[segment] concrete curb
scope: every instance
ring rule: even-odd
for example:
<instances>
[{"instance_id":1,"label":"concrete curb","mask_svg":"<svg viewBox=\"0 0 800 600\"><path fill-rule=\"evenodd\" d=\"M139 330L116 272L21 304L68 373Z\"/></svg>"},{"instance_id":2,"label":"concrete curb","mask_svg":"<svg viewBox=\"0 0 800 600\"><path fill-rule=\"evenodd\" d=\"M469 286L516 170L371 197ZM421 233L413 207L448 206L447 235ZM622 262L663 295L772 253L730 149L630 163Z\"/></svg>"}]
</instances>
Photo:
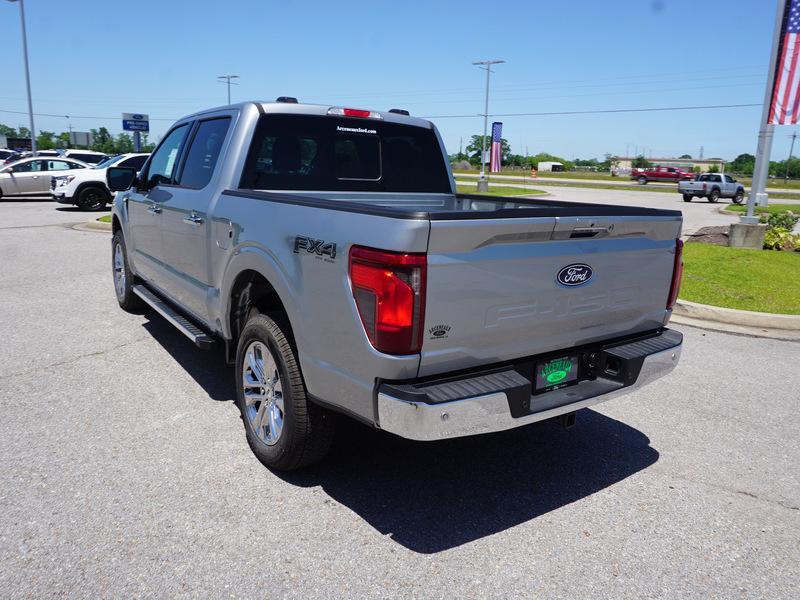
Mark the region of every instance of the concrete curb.
<instances>
[{"instance_id":1,"label":"concrete curb","mask_svg":"<svg viewBox=\"0 0 800 600\"><path fill-rule=\"evenodd\" d=\"M85 231L106 232L112 232L112 224L110 223L101 222L97 220L91 220L84 223L77 224L73 228L77 230Z\"/></svg>"},{"instance_id":2,"label":"concrete curb","mask_svg":"<svg viewBox=\"0 0 800 600\"><path fill-rule=\"evenodd\" d=\"M800 315L788 315L748 311L712 306L679 299L673 311L674 316L689 318L698 321L709 321L718 324L723 324L761 329L773 329L796 332L800 335Z\"/></svg>"}]
</instances>

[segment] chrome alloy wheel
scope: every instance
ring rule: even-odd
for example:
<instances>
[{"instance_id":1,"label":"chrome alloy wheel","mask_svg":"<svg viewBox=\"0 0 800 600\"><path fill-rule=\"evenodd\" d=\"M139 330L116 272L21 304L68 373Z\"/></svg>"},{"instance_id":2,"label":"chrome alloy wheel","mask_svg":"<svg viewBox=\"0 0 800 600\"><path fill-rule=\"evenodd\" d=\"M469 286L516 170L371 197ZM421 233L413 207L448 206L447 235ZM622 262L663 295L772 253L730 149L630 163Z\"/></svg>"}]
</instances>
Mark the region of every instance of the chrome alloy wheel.
<instances>
[{"instance_id":1,"label":"chrome alloy wheel","mask_svg":"<svg viewBox=\"0 0 800 600\"><path fill-rule=\"evenodd\" d=\"M125 298L126 279L123 249L121 243L116 243L114 250L114 280L116 293L119 299Z\"/></svg>"},{"instance_id":2,"label":"chrome alloy wheel","mask_svg":"<svg viewBox=\"0 0 800 600\"><path fill-rule=\"evenodd\" d=\"M280 376L277 364L273 356L265 344L259 341L254 341L247 348L242 369L242 378L246 417L258 439L268 445L274 445L279 439L283 428L284 412L284 401Z\"/></svg>"}]
</instances>

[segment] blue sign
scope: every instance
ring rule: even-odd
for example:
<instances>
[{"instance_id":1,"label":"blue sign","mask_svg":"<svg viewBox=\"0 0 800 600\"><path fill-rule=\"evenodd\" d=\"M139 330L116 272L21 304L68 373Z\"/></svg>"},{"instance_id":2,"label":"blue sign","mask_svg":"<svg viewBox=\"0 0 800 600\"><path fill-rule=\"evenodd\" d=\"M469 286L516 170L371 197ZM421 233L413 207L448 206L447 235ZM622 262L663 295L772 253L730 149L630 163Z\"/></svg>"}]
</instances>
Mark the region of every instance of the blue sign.
<instances>
[{"instance_id":1,"label":"blue sign","mask_svg":"<svg viewBox=\"0 0 800 600\"><path fill-rule=\"evenodd\" d=\"M133 113L123 113L122 118L122 128L126 131L142 131L149 132L149 115Z\"/></svg>"}]
</instances>

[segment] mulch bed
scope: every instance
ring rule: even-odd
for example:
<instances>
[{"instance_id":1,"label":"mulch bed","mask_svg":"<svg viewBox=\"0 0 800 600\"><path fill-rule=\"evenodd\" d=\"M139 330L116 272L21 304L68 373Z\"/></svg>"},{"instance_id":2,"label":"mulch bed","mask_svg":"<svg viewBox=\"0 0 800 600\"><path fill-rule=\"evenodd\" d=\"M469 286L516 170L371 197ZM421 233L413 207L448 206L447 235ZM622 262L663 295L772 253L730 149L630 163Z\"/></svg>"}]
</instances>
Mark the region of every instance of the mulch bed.
<instances>
[{"instance_id":1,"label":"mulch bed","mask_svg":"<svg viewBox=\"0 0 800 600\"><path fill-rule=\"evenodd\" d=\"M714 226L710 227L703 227L694 233L689 235L688 241L726 246L729 246L729 226Z\"/></svg>"}]
</instances>

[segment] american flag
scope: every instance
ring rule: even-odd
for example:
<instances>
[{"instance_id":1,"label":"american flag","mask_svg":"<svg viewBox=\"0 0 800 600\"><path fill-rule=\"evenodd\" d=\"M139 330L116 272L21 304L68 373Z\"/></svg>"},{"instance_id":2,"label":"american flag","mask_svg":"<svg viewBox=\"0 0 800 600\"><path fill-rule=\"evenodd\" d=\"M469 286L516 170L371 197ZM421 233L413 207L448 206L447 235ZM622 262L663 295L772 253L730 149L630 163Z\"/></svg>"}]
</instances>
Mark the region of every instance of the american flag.
<instances>
[{"instance_id":1,"label":"american flag","mask_svg":"<svg viewBox=\"0 0 800 600\"><path fill-rule=\"evenodd\" d=\"M489 168L489 173L499 173L503 158L503 146L502 142L503 136L503 124L496 121L492 124L492 150Z\"/></svg>"},{"instance_id":2,"label":"american flag","mask_svg":"<svg viewBox=\"0 0 800 600\"><path fill-rule=\"evenodd\" d=\"M800 6L800 0L787 0L787 11L783 26L781 37L781 46L777 63L768 124L798 124L798 110L800 106L800 67L797 62L800 55Z\"/></svg>"}]
</instances>

